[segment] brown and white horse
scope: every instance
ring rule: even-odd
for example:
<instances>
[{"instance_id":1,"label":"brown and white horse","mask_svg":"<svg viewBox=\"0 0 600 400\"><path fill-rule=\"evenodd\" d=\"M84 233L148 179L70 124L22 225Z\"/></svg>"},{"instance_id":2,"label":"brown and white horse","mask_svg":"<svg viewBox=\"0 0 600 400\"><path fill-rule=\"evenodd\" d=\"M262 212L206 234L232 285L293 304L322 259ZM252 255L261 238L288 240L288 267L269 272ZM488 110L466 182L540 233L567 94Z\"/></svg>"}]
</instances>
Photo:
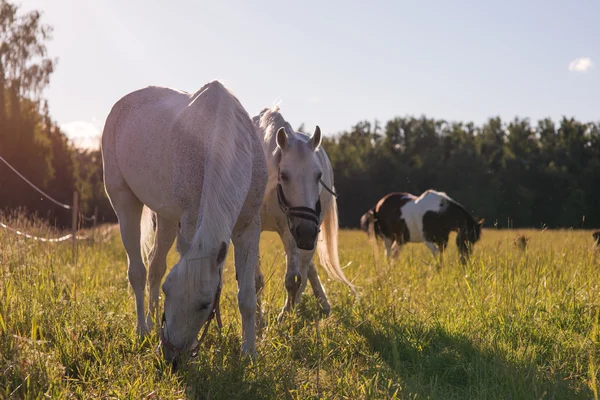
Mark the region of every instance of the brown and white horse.
<instances>
[{"instance_id":1,"label":"brown and white horse","mask_svg":"<svg viewBox=\"0 0 600 400\"><path fill-rule=\"evenodd\" d=\"M367 232L372 237L381 237L384 242L388 258L395 257L399 249L403 244L411 242L416 243L424 242L434 255L442 254L447 246L450 232L454 231L458 233L456 241L462 262L471 254L474 243L480 239L483 220L476 221L462 205L451 198L446 193L428 190L418 197L408 193L398 192L391 193L385 196L370 210L361 217L361 228Z\"/></svg>"}]
</instances>

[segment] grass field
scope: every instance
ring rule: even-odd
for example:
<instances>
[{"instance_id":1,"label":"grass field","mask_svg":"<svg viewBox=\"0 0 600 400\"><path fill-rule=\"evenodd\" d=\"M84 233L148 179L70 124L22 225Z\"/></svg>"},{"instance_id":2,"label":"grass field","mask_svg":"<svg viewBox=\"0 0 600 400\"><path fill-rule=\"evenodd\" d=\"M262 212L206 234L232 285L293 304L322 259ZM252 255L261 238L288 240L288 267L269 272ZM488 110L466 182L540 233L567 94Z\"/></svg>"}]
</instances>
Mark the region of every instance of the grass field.
<instances>
[{"instance_id":1,"label":"grass field","mask_svg":"<svg viewBox=\"0 0 600 400\"><path fill-rule=\"evenodd\" d=\"M469 264L460 265L453 242L442 264L438 266L424 245L407 245L397 260L388 266L381 255L378 262L363 232L341 231L340 257L343 264L353 262L344 272L360 286L361 296L357 301L343 285L328 280L323 270L318 267L332 303L332 316L319 320L316 303L309 288L297 313L279 325L275 320L284 300L283 277L285 267L282 246L273 234L264 234L261 242L262 266L266 281L264 303L268 326L259 338L259 355L254 363L240 355L240 325L231 253L226 264L222 308L224 328L220 334L213 324L197 359L175 373L159 358L156 335L145 341L136 340L133 295L127 280L126 257L117 233L94 243L80 242L77 261L72 261L70 243L46 244L17 238L14 234L0 228L0 398L194 398L231 399L288 398L529 399L598 398L600 359L600 254L593 250L590 231L519 231L531 237L528 249L522 252L512 244L517 232L486 230ZM28 231L43 232L44 227L27 225ZM169 262L170 267L178 257L173 250Z\"/></svg>"}]
</instances>

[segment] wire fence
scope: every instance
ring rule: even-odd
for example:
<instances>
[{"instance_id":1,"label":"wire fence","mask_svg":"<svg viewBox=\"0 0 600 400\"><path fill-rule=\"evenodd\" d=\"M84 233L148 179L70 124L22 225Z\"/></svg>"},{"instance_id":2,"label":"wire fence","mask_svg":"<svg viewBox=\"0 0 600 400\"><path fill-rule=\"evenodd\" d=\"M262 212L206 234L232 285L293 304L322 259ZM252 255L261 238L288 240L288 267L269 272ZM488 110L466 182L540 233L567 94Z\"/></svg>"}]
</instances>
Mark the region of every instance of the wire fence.
<instances>
[{"instance_id":1,"label":"wire fence","mask_svg":"<svg viewBox=\"0 0 600 400\"><path fill-rule=\"evenodd\" d=\"M32 235L19 230L9 226L1 222L0 223L0 227L8 230L18 235L37 241L51 243L61 242L74 238L72 233L56 238L46 238ZM89 240L90 238L86 236L80 236L76 235L75 238L77 240Z\"/></svg>"},{"instance_id":2,"label":"wire fence","mask_svg":"<svg viewBox=\"0 0 600 400\"><path fill-rule=\"evenodd\" d=\"M73 244L73 252L75 255L76 247L76 242L79 240L90 240L94 239L86 236L77 235L77 231L79 227L79 221L82 220L94 223L94 228L97 223L97 207L93 216L86 216L79 212L78 207L78 193L74 191L73 198L73 204L71 205L60 202L45 192L29 180L0 155L0 160L13 171L13 172L34 189L56 205L64 209L72 211L72 233L56 238L48 238L32 235L15 228L11 227L4 223L0 222L0 227L26 238L42 242L51 243L63 242L69 240L71 240ZM103 239L103 241L107 241L107 239Z\"/></svg>"},{"instance_id":3,"label":"wire fence","mask_svg":"<svg viewBox=\"0 0 600 400\"><path fill-rule=\"evenodd\" d=\"M34 189L58 206L68 210L72 210L72 206L60 202L49 195L30 181L17 170L9 163L2 157L0 155L0 161L4 162L9 168L23 180L27 183Z\"/></svg>"}]
</instances>

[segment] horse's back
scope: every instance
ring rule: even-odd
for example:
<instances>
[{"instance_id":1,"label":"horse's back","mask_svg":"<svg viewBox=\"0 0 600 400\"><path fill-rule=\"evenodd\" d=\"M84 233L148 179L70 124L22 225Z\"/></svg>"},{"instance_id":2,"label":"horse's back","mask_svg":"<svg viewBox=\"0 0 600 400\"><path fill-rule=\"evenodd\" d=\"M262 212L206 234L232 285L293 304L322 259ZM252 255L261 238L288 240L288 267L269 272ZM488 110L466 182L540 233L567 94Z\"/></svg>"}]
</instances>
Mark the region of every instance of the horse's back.
<instances>
[{"instance_id":1,"label":"horse's back","mask_svg":"<svg viewBox=\"0 0 600 400\"><path fill-rule=\"evenodd\" d=\"M400 192L392 192L383 197L377 204L375 208L379 229L383 235L389 238L399 237L403 242L408 240L408 233L406 223L403 218L402 208L408 203L413 201L416 197L410 193Z\"/></svg>"},{"instance_id":2,"label":"horse's back","mask_svg":"<svg viewBox=\"0 0 600 400\"><path fill-rule=\"evenodd\" d=\"M428 211L438 211L450 202L454 202L446 193L442 192L438 192L430 189L425 192L415 200L415 202L420 210L424 213Z\"/></svg>"},{"instance_id":3,"label":"horse's back","mask_svg":"<svg viewBox=\"0 0 600 400\"><path fill-rule=\"evenodd\" d=\"M239 135L241 153L251 153L254 134L249 118L235 97L219 81L212 81L193 94L162 87L149 87L130 93L117 102L108 117L103 136L103 151L108 154L105 158L114 178L107 176L107 191L112 180L121 186L125 183L141 201L152 209L176 219L185 209L198 207L204 180L207 147L214 137L230 130ZM241 156L236 160L243 167L251 167L252 160ZM245 126L238 129L240 123Z\"/></svg>"},{"instance_id":4,"label":"horse's back","mask_svg":"<svg viewBox=\"0 0 600 400\"><path fill-rule=\"evenodd\" d=\"M410 232L410 242L420 242L428 239L429 235L442 225L446 225L446 218L443 212L452 201L445 193L429 189L423 193L412 202L403 207L402 211L407 225ZM426 218L429 226L425 226Z\"/></svg>"}]
</instances>

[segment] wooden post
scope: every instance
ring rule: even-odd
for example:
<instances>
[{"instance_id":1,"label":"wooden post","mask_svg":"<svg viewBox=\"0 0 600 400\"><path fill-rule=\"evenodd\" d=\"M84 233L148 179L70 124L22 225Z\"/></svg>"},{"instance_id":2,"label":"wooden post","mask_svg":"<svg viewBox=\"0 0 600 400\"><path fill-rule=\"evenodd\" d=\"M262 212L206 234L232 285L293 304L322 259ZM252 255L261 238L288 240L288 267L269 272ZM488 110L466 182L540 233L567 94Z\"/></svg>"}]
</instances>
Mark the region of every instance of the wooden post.
<instances>
[{"instance_id":1,"label":"wooden post","mask_svg":"<svg viewBox=\"0 0 600 400\"><path fill-rule=\"evenodd\" d=\"M97 240L98 240L97 230L98 210L98 206L95 206L94 210L93 221L92 238L94 242Z\"/></svg>"},{"instance_id":2,"label":"wooden post","mask_svg":"<svg viewBox=\"0 0 600 400\"><path fill-rule=\"evenodd\" d=\"M94 213L94 218L93 225L94 231L97 225L98 213L98 206L95 206Z\"/></svg>"},{"instance_id":3,"label":"wooden post","mask_svg":"<svg viewBox=\"0 0 600 400\"><path fill-rule=\"evenodd\" d=\"M73 260L77 259L76 258L76 248L78 220L78 192L74 190L73 194L72 211L72 252Z\"/></svg>"}]
</instances>

